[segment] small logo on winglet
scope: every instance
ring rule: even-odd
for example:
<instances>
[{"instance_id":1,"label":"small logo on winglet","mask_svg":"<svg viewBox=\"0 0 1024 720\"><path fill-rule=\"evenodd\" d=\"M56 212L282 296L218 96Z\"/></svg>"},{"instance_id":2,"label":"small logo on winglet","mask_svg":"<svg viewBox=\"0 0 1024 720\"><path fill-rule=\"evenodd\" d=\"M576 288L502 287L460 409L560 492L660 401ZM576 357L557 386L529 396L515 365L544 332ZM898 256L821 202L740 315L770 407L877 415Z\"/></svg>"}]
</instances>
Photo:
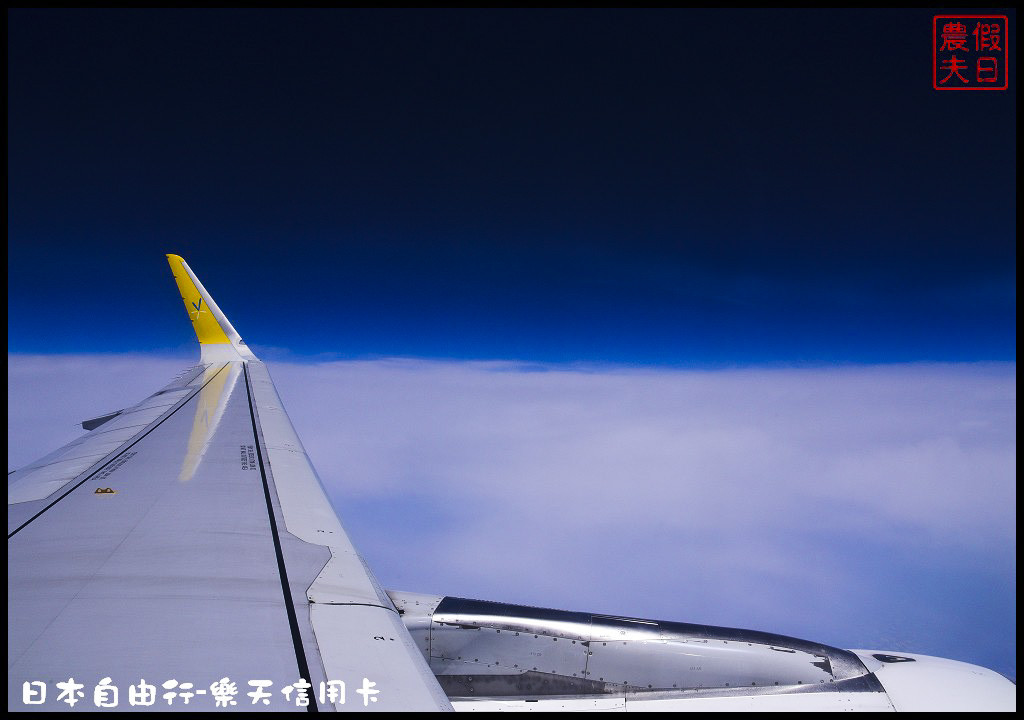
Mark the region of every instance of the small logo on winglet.
<instances>
[{"instance_id":1,"label":"small logo on winglet","mask_svg":"<svg viewBox=\"0 0 1024 720\"><path fill-rule=\"evenodd\" d=\"M196 302L191 303L194 310L190 312L191 320L196 321L201 313L208 312L204 309L202 309L202 297Z\"/></svg>"}]
</instances>

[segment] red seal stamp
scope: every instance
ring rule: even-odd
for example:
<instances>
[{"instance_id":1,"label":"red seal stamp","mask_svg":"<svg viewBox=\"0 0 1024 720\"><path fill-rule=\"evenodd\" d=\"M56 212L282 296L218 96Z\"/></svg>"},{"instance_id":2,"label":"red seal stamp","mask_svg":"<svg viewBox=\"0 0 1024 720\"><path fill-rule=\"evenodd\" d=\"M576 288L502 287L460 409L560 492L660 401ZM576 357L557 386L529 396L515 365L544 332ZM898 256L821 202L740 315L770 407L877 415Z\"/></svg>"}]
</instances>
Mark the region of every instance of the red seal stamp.
<instances>
[{"instance_id":1,"label":"red seal stamp","mask_svg":"<svg viewBox=\"0 0 1024 720\"><path fill-rule=\"evenodd\" d=\"M936 15L933 19L933 87L937 90L1005 90L1008 86L1008 17L1001 15Z\"/></svg>"}]
</instances>

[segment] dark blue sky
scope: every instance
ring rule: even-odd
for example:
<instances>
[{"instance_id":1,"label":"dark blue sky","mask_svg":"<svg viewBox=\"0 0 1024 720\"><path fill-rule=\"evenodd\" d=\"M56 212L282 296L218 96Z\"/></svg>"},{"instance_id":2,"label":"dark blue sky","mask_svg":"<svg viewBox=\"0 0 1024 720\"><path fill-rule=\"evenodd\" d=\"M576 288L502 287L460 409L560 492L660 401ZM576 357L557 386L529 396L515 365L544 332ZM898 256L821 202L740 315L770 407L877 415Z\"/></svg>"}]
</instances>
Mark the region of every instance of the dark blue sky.
<instances>
[{"instance_id":1,"label":"dark blue sky","mask_svg":"<svg viewBox=\"0 0 1024 720\"><path fill-rule=\"evenodd\" d=\"M1010 14L1011 89L1004 92L937 92L931 88L931 10L906 11L388 12L318 11L12 11L8 12L9 351L119 351L187 347L192 343L162 253L183 254L249 343L305 354L394 355L698 364L1015 360L1016 159L1015 14Z\"/></svg>"}]
</instances>

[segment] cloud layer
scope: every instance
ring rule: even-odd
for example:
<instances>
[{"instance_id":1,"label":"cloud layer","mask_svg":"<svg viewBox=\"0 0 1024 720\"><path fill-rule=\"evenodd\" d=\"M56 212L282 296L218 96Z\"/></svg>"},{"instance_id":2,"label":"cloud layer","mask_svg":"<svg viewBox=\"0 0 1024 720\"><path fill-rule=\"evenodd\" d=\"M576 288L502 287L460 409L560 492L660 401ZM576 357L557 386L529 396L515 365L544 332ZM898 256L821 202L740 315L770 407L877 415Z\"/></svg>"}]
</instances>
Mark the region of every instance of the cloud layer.
<instances>
[{"instance_id":1,"label":"cloud layer","mask_svg":"<svg viewBox=\"0 0 1024 720\"><path fill-rule=\"evenodd\" d=\"M272 362L271 371L294 424L352 537L384 584L399 589L777 631L840 645L917 651L979 662L1015 676L1015 364L923 365L793 369L686 370L522 365L514 363L377 360L315 363ZM14 356L9 356L9 468L28 462L73 436L73 422L136 401L173 376L188 361L140 356Z\"/></svg>"}]
</instances>

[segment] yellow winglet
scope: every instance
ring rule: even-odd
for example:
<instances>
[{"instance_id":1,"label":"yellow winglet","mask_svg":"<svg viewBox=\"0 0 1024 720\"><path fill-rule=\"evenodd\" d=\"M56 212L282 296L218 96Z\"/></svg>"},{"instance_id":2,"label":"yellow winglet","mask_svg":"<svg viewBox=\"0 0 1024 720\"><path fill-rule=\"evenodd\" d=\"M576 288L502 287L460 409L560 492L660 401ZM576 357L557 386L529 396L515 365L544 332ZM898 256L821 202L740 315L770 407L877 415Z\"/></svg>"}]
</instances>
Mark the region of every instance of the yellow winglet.
<instances>
[{"instance_id":1,"label":"yellow winglet","mask_svg":"<svg viewBox=\"0 0 1024 720\"><path fill-rule=\"evenodd\" d=\"M179 255L167 254L169 264L200 344L230 344L230 340L214 315L207 299L205 299L193 280L191 273L187 271L185 262Z\"/></svg>"},{"instance_id":2,"label":"yellow winglet","mask_svg":"<svg viewBox=\"0 0 1024 720\"><path fill-rule=\"evenodd\" d=\"M231 324L183 258L173 254L167 254L167 259L200 344L202 362L224 362L241 360L245 361L256 358L245 345Z\"/></svg>"}]
</instances>

